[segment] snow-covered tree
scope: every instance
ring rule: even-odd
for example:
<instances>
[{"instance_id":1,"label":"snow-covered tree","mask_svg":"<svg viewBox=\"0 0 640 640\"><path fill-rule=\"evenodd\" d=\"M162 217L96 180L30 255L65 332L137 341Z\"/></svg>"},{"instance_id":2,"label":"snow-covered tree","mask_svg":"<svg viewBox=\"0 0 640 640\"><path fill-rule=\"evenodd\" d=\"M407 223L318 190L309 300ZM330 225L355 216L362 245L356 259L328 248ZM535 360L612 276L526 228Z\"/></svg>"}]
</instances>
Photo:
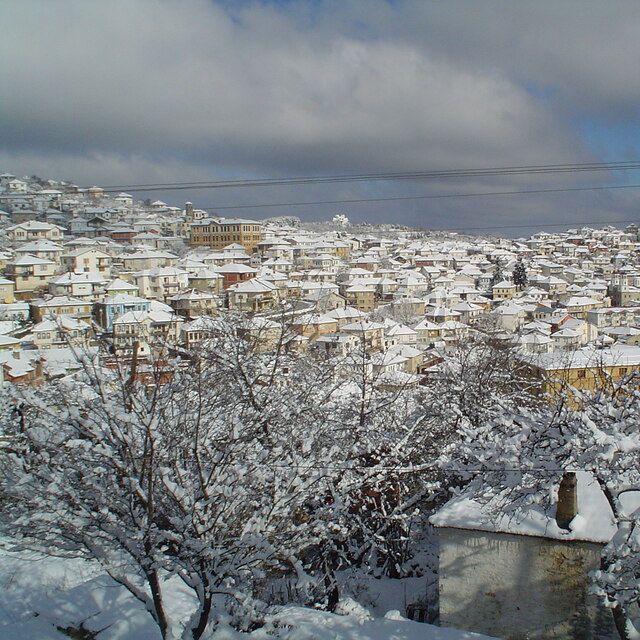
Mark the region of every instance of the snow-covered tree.
<instances>
[{"instance_id":1,"label":"snow-covered tree","mask_svg":"<svg viewBox=\"0 0 640 640\"><path fill-rule=\"evenodd\" d=\"M14 535L19 533L27 543L36 543L44 550L72 553L99 560L114 580L123 585L148 608L164 638L181 636L199 638L210 622L213 598L218 593L244 601L247 583L268 564L294 558L301 544L292 515L304 506L304 499L326 471L302 464L304 454L297 450L294 428L275 443L271 423L240 402L234 402L216 378L197 366L177 371L171 381L161 380L167 373L159 370L153 384L142 384L119 370L109 374L89 363L81 375L45 387L20 390L18 419L11 435L11 450L6 459L3 489L9 499L4 518ZM168 618L163 587L170 576L181 580L192 592L197 603L190 620L180 629Z\"/></svg>"},{"instance_id":2,"label":"snow-covered tree","mask_svg":"<svg viewBox=\"0 0 640 640\"><path fill-rule=\"evenodd\" d=\"M256 583L275 572L295 576L313 601L332 609L337 598L336 570L353 564L378 572L397 573L406 551L408 524L426 487L418 473L433 435L424 426L419 391L407 386L384 388L366 374L345 375L344 370L284 350L285 339L275 339L269 352L240 331L242 324L221 319L212 322L210 342L187 361L149 365L130 363L107 370L96 360L82 354L82 372L36 388L13 388L14 411L8 414L6 430L11 443L2 457L3 526L22 542L51 553L66 553L96 559L150 611L164 638L198 638L215 623L213 597L222 594L256 614ZM167 580L180 580L192 592L195 605L189 620L171 620L164 596Z\"/></svg>"},{"instance_id":3,"label":"snow-covered tree","mask_svg":"<svg viewBox=\"0 0 640 640\"><path fill-rule=\"evenodd\" d=\"M594 575L594 588L612 611L616 626L623 640L639 637L631 619L637 617L637 607L640 596L640 563L637 552L640 548L640 512L634 510L640 503L630 497L640 491L640 433L638 426L640 395L632 378L594 394L577 393L574 404L579 410L572 410L563 402L516 408L510 404L504 405L497 396L498 410L492 418L481 424L465 419L457 424L462 439L445 450L441 460L448 472L457 475L466 488L488 511L495 510L496 515L517 515L534 504L545 502L554 494L565 471L588 471L596 478L611 508L618 532L603 550L601 568Z\"/></svg>"},{"instance_id":4,"label":"snow-covered tree","mask_svg":"<svg viewBox=\"0 0 640 640\"><path fill-rule=\"evenodd\" d=\"M492 287L496 284L504 280L504 271L502 261L498 258L495 262L495 267L491 279L490 283Z\"/></svg>"},{"instance_id":5,"label":"snow-covered tree","mask_svg":"<svg viewBox=\"0 0 640 640\"><path fill-rule=\"evenodd\" d=\"M539 400L535 394L539 385L528 376L513 344L500 337L494 325L488 324L480 329L471 331L468 337L453 349L442 350L443 361L438 368L438 373L431 378L430 392L431 400L428 412L433 416L437 415L441 421L449 425L447 429L450 433L466 420L476 427L482 427L491 418L509 407L515 408L522 405L536 404Z\"/></svg>"}]
</instances>

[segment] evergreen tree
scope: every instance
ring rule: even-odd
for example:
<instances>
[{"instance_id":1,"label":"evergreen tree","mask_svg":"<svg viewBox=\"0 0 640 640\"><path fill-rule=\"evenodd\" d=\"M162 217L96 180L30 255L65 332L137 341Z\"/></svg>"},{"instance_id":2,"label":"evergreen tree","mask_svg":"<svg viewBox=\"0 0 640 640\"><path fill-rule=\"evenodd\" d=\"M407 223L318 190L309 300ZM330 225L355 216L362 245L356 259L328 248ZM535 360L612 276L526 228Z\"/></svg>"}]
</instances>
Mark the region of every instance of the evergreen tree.
<instances>
[{"instance_id":1,"label":"evergreen tree","mask_svg":"<svg viewBox=\"0 0 640 640\"><path fill-rule=\"evenodd\" d=\"M495 269L491 279L491 287L495 286L498 283L504 280L504 276L503 267L501 261L498 259L495 264Z\"/></svg>"},{"instance_id":2,"label":"evergreen tree","mask_svg":"<svg viewBox=\"0 0 640 640\"><path fill-rule=\"evenodd\" d=\"M513 281L515 285L521 288L526 287L528 283L528 279L525 266L524 265L521 258L519 258L513 270Z\"/></svg>"}]
</instances>

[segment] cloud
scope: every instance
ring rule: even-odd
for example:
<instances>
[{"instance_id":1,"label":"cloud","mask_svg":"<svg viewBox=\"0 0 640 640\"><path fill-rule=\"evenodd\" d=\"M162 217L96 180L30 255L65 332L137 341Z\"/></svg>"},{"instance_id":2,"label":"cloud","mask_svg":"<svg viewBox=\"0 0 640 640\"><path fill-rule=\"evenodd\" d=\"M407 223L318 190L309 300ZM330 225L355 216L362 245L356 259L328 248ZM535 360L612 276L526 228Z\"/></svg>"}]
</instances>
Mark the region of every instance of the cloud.
<instances>
[{"instance_id":1,"label":"cloud","mask_svg":"<svg viewBox=\"0 0 640 640\"><path fill-rule=\"evenodd\" d=\"M324 38L282 11L255 6L235 18L218 6L198 1L174 3L139 0L124 3L34 2L19 4L9 46L16 64L5 67L8 94L3 110L7 146L78 151L92 150L125 153L179 154L199 161L264 171L321 170L396 170L434 166L471 166L484 163L485 158L508 164L526 147L531 163L575 155L577 145L548 111L500 73L469 71L413 45L323 32Z\"/></svg>"},{"instance_id":2,"label":"cloud","mask_svg":"<svg viewBox=\"0 0 640 640\"><path fill-rule=\"evenodd\" d=\"M561 103L568 113L579 113L596 117L637 119L640 111L638 75L633 62L640 57L640 41L636 36L640 27L640 7L635 0L620 0L613 5L603 0L539 0L535 2L513 2L506 0L427 2L420 0L401 1L402 11L395 11L393 6L382 2L381 9L371 14L370 29L385 34L385 38L406 42L480 72L498 68L513 81ZM354 3L361 8L363 3Z\"/></svg>"}]
</instances>

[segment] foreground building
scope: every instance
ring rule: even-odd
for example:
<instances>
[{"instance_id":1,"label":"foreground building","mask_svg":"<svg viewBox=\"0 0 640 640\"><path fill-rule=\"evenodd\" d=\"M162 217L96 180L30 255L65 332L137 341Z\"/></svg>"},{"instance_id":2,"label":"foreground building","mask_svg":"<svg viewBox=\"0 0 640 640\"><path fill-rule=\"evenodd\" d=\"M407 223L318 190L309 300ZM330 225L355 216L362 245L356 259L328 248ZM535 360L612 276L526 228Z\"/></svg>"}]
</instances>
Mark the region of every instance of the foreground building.
<instances>
[{"instance_id":1,"label":"foreground building","mask_svg":"<svg viewBox=\"0 0 640 640\"><path fill-rule=\"evenodd\" d=\"M463 495L453 499L431 519L439 533L439 609L441 625L488 634L506 640L596 640L618 640L611 613L595 595L589 593L589 572L599 568L601 550L614 534L616 529L610 508L596 480L589 474L580 472L574 480L576 512L563 529L558 514L564 510L561 506L535 504L517 514L492 512L472 496Z\"/></svg>"}]
</instances>

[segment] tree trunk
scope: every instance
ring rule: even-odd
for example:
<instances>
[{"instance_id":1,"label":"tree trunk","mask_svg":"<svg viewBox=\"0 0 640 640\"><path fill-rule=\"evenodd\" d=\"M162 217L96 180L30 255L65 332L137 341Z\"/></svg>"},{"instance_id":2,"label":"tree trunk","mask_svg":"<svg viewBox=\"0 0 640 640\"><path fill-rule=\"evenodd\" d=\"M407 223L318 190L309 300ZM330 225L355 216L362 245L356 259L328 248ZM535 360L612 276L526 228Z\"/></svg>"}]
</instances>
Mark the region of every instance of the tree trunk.
<instances>
[{"instance_id":1,"label":"tree trunk","mask_svg":"<svg viewBox=\"0 0 640 640\"><path fill-rule=\"evenodd\" d=\"M212 598L209 593L204 600L196 626L192 627L192 635L194 640L199 640L206 628L209 620L212 604Z\"/></svg>"},{"instance_id":2,"label":"tree trunk","mask_svg":"<svg viewBox=\"0 0 640 640\"><path fill-rule=\"evenodd\" d=\"M339 600L339 591L336 579L334 573L328 571L325 575L324 582L326 590L327 604L327 610L332 613L336 610Z\"/></svg>"},{"instance_id":3,"label":"tree trunk","mask_svg":"<svg viewBox=\"0 0 640 640\"><path fill-rule=\"evenodd\" d=\"M160 629L163 640L167 637L168 623L164 609L161 590L160 583L157 571L151 571L146 574L149 585L154 605L156 621Z\"/></svg>"},{"instance_id":4,"label":"tree trunk","mask_svg":"<svg viewBox=\"0 0 640 640\"><path fill-rule=\"evenodd\" d=\"M622 607L620 605L616 605L611 611L612 611L613 620L621 640L634 640L634 638L638 636L631 636L629 626L630 623L627 618Z\"/></svg>"}]
</instances>

